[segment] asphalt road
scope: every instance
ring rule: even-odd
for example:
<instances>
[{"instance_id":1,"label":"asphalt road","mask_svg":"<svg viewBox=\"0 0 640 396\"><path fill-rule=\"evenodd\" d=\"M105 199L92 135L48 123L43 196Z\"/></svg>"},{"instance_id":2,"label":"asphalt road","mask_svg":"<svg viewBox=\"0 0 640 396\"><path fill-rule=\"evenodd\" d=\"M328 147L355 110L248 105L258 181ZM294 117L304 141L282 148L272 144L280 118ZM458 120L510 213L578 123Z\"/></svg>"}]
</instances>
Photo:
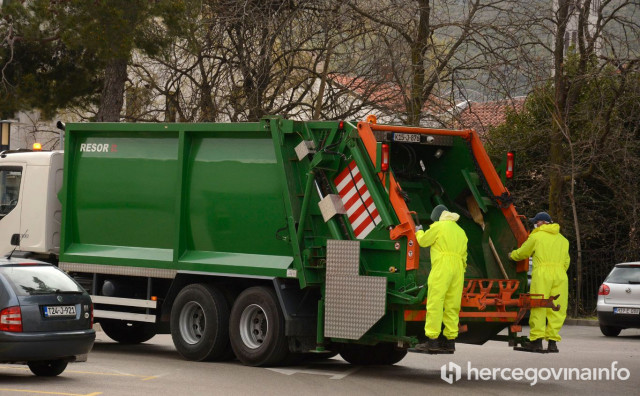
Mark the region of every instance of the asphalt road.
<instances>
[{"instance_id":1,"label":"asphalt road","mask_svg":"<svg viewBox=\"0 0 640 396\"><path fill-rule=\"evenodd\" d=\"M427 355L411 353L395 367L359 367L350 365L338 357L295 367L265 368L246 367L237 362L217 363L184 361L175 350L169 335L158 335L145 344L130 346L117 345L101 332L87 362L71 364L61 376L52 379L33 376L25 365L0 365L0 395L147 395L151 396L178 395L393 395L417 395L436 394L450 395L478 393L489 395L533 394L538 395L598 395L609 394L640 395L640 330L625 330L618 338L605 338L597 327L579 326L566 326L562 332L564 339L559 345L560 354L535 354L510 350L505 343L490 342L482 346L458 345L456 355ZM604 369L611 375L612 362L616 362L614 379L606 380ZM454 382L450 385L441 378L441 368L445 364L445 375ZM451 362L460 366L460 379L455 382L455 366L450 366Z\"/></svg>"}]
</instances>

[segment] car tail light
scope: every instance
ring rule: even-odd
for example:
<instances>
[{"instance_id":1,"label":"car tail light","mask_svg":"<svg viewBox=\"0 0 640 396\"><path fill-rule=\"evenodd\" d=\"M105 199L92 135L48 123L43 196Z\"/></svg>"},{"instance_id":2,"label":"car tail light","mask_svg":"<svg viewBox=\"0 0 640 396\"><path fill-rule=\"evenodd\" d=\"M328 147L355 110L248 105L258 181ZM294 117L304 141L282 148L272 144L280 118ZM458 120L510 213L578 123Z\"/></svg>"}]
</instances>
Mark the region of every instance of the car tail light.
<instances>
[{"instance_id":1,"label":"car tail light","mask_svg":"<svg viewBox=\"0 0 640 396\"><path fill-rule=\"evenodd\" d=\"M15 306L3 309L0 313L0 331L13 332L22 332L22 323L21 312L20 307Z\"/></svg>"},{"instance_id":2,"label":"car tail light","mask_svg":"<svg viewBox=\"0 0 640 396\"><path fill-rule=\"evenodd\" d=\"M602 284L599 289L598 294L599 295L609 295L610 291L610 289L608 285L604 284Z\"/></svg>"},{"instance_id":3,"label":"car tail light","mask_svg":"<svg viewBox=\"0 0 640 396\"><path fill-rule=\"evenodd\" d=\"M90 305L90 328L93 328L94 322L94 307L92 302Z\"/></svg>"}]
</instances>

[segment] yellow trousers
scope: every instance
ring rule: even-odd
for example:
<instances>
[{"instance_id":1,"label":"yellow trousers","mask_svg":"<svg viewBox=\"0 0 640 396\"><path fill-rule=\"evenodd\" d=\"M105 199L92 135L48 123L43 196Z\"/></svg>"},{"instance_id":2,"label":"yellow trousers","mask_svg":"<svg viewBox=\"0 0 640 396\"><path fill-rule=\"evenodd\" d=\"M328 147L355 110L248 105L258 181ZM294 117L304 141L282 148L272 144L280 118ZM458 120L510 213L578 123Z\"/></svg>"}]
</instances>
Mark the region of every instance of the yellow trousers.
<instances>
[{"instance_id":1,"label":"yellow trousers","mask_svg":"<svg viewBox=\"0 0 640 396\"><path fill-rule=\"evenodd\" d=\"M560 341L561 339L559 332L566 318L566 314L568 299L568 280L566 271L562 265L556 264L535 264L533 270L530 291L531 294L543 294L545 299L551 296L561 295L554 303L561 306L559 311L554 311L549 308L535 308L531 309L529 322L530 326L530 340L534 340L542 338L549 340Z\"/></svg>"},{"instance_id":2,"label":"yellow trousers","mask_svg":"<svg viewBox=\"0 0 640 396\"><path fill-rule=\"evenodd\" d=\"M438 262L433 264L432 269L428 277L427 310L425 325L425 335L430 338L437 338L440 334L443 322L444 328L443 334L448 339L455 339L458 335L459 313L460 309L464 278L464 266L460 256L455 254L445 255Z\"/></svg>"}]
</instances>

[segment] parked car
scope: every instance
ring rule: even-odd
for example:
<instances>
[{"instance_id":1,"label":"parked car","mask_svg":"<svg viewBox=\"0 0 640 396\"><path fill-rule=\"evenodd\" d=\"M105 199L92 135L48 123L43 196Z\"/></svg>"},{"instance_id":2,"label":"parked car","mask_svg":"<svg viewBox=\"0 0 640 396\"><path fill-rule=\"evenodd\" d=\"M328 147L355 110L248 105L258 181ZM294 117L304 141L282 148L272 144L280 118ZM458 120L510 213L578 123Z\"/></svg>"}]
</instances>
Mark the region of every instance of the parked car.
<instances>
[{"instance_id":1,"label":"parked car","mask_svg":"<svg viewBox=\"0 0 640 396\"><path fill-rule=\"evenodd\" d=\"M598 294L597 311L600 328L602 332L605 336L615 336L619 335L622 329L633 328L640 328L640 262L616 264L600 287Z\"/></svg>"},{"instance_id":2,"label":"parked car","mask_svg":"<svg viewBox=\"0 0 640 396\"><path fill-rule=\"evenodd\" d=\"M0 363L26 363L35 375L44 376L56 376L64 371L68 363L86 355L92 347L95 339L95 332L93 328L93 309L90 297L82 287L64 272L52 265L42 262L21 258L0 258Z\"/></svg>"}]
</instances>

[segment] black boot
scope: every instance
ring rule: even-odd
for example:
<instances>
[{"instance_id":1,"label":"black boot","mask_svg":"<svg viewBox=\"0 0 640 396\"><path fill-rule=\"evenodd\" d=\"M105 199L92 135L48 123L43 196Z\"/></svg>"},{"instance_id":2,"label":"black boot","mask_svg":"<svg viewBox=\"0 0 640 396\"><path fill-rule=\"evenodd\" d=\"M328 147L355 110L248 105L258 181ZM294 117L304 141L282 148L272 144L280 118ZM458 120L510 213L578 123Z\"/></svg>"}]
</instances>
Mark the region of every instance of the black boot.
<instances>
[{"instance_id":1,"label":"black boot","mask_svg":"<svg viewBox=\"0 0 640 396\"><path fill-rule=\"evenodd\" d=\"M422 351L429 352L438 352L440 351L440 347L438 339L434 339L428 338L427 342L422 343L415 345L415 349Z\"/></svg>"},{"instance_id":2,"label":"black boot","mask_svg":"<svg viewBox=\"0 0 640 396\"><path fill-rule=\"evenodd\" d=\"M551 353L558 353L559 351L556 341L552 340L549 340L548 345L547 351Z\"/></svg>"},{"instance_id":3,"label":"black boot","mask_svg":"<svg viewBox=\"0 0 640 396\"><path fill-rule=\"evenodd\" d=\"M455 339L445 339L443 344L442 345L442 349L447 352L451 353L455 352Z\"/></svg>"},{"instance_id":4,"label":"black boot","mask_svg":"<svg viewBox=\"0 0 640 396\"><path fill-rule=\"evenodd\" d=\"M535 339L537 340L530 341L523 344L523 349L533 352L539 352L543 350L542 341L542 339Z\"/></svg>"},{"instance_id":5,"label":"black boot","mask_svg":"<svg viewBox=\"0 0 640 396\"><path fill-rule=\"evenodd\" d=\"M440 352L442 351L439 340L437 339L433 339L429 338L427 342L427 347L429 352L435 353Z\"/></svg>"}]
</instances>

